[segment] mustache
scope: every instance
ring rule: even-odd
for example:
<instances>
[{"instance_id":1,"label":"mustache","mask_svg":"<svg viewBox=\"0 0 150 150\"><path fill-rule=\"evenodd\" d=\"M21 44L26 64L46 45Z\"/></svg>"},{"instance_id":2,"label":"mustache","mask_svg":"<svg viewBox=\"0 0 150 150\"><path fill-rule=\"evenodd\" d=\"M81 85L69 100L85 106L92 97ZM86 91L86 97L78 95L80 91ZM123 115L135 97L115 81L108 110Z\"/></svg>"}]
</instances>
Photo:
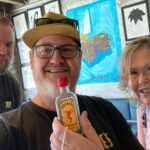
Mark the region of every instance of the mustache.
<instances>
[{"instance_id":1,"label":"mustache","mask_svg":"<svg viewBox=\"0 0 150 150\"><path fill-rule=\"evenodd\" d=\"M65 63L53 64L55 63L52 63L48 64L46 68L69 68L69 66Z\"/></svg>"}]
</instances>

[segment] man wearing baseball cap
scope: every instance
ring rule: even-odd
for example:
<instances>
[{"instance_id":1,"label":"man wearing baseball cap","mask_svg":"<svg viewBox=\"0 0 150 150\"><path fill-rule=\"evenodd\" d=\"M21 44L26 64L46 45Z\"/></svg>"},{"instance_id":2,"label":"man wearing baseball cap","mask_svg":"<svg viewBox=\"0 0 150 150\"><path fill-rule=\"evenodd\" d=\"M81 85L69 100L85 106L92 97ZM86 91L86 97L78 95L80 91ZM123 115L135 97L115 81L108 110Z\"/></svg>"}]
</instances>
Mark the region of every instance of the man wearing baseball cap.
<instances>
[{"instance_id":1,"label":"man wearing baseball cap","mask_svg":"<svg viewBox=\"0 0 150 150\"><path fill-rule=\"evenodd\" d=\"M55 103L55 100L59 92L56 82L58 78L66 76L69 80L70 84L69 87L72 92L75 92L76 84L78 80L80 71L82 54L80 42L79 28L78 21L69 18L63 15L49 12L41 18L35 20L35 24L33 28L25 32L23 36L23 40L27 46L31 48L30 55L30 63L37 89L37 94L32 100L24 104L18 109L2 115L0 117L0 146L1 150L63 150L101 150L105 149L118 150L142 150L142 148L134 136L125 120L116 108L110 103L102 98L77 95L81 114L80 121L83 134L71 132L69 129L65 131L65 127L61 125L60 121L57 118ZM86 117L88 112L88 118Z\"/></svg>"}]
</instances>

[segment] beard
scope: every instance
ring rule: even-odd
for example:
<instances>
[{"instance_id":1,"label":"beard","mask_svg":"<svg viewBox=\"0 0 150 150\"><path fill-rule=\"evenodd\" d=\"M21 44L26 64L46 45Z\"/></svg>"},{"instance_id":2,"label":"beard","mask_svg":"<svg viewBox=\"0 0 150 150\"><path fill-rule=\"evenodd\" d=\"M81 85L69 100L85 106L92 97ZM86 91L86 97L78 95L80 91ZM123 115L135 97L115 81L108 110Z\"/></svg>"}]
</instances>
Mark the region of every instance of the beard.
<instances>
[{"instance_id":1,"label":"beard","mask_svg":"<svg viewBox=\"0 0 150 150\"><path fill-rule=\"evenodd\" d=\"M55 100L57 96L59 93L59 89L56 85L55 83L51 83L45 82L45 86L47 93L47 94L50 99Z\"/></svg>"},{"instance_id":2,"label":"beard","mask_svg":"<svg viewBox=\"0 0 150 150\"><path fill-rule=\"evenodd\" d=\"M0 58L0 74L1 74L5 73L9 66L10 62L10 58L6 56L4 58Z\"/></svg>"},{"instance_id":3,"label":"beard","mask_svg":"<svg viewBox=\"0 0 150 150\"><path fill-rule=\"evenodd\" d=\"M45 79L41 80L35 80L35 82L37 89L38 93L44 97L49 99L51 101L55 101L56 98L59 93L59 89L56 84L54 80L54 82L50 82L47 80L43 80Z\"/></svg>"}]
</instances>

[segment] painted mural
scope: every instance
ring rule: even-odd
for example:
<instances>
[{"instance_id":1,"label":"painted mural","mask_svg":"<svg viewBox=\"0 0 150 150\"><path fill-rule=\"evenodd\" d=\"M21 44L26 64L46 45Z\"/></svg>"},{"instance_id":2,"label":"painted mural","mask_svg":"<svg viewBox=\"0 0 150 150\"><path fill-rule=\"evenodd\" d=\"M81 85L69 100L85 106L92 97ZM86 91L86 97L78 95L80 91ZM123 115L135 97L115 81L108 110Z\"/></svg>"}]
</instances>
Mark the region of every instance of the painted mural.
<instances>
[{"instance_id":1,"label":"painted mural","mask_svg":"<svg viewBox=\"0 0 150 150\"><path fill-rule=\"evenodd\" d=\"M116 0L98 0L98 1L81 6L74 8L69 9L66 11L66 15L70 17L79 21L80 31L80 39L81 37L83 55L81 71L80 77L78 83L78 85L84 84L99 83L103 83L118 82L119 80L118 62L119 62L122 47L121 45L121 41L119 29L118 17L117 13Z\"/></svg>"}]
</instances>

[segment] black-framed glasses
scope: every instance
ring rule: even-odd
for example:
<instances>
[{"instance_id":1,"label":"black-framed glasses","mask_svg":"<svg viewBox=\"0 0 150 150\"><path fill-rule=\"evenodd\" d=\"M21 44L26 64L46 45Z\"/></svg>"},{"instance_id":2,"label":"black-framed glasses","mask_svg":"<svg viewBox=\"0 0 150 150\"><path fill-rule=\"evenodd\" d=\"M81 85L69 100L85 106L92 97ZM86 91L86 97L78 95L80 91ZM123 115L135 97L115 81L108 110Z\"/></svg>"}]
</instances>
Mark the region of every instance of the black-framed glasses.
<instances>
[{"instance_id":1,"label":"black-framed glasses","mask_svg":"<svg viewBox=\"0 0 150 150\"><path fill-rule=\"evenodd\" d=\"M52 57L54 53L55 50L59 50L61 57L65 59L71 59L75 57L76 57L77 53L77 51L80 51L80 46L74 45L64 45L59 47L55 47L51 45L36 45L32 48L36 50L36 53L38 57L44 59L48 59Z\"/></svg>"},{"instance_id":2,"label":"black-framed glasses","mask_svg":"<svg viewBox=\"0 0 150 150\"><path fill-rule=\"evenodd\" d=\"M71 19L61 19L57 20L48 18L38 18L34 20L34 26L39 26L48 24L61 23L73 26L75 28L78 30L79 30L79 24L77 20Z\"/></svg>"}]
</instances>

